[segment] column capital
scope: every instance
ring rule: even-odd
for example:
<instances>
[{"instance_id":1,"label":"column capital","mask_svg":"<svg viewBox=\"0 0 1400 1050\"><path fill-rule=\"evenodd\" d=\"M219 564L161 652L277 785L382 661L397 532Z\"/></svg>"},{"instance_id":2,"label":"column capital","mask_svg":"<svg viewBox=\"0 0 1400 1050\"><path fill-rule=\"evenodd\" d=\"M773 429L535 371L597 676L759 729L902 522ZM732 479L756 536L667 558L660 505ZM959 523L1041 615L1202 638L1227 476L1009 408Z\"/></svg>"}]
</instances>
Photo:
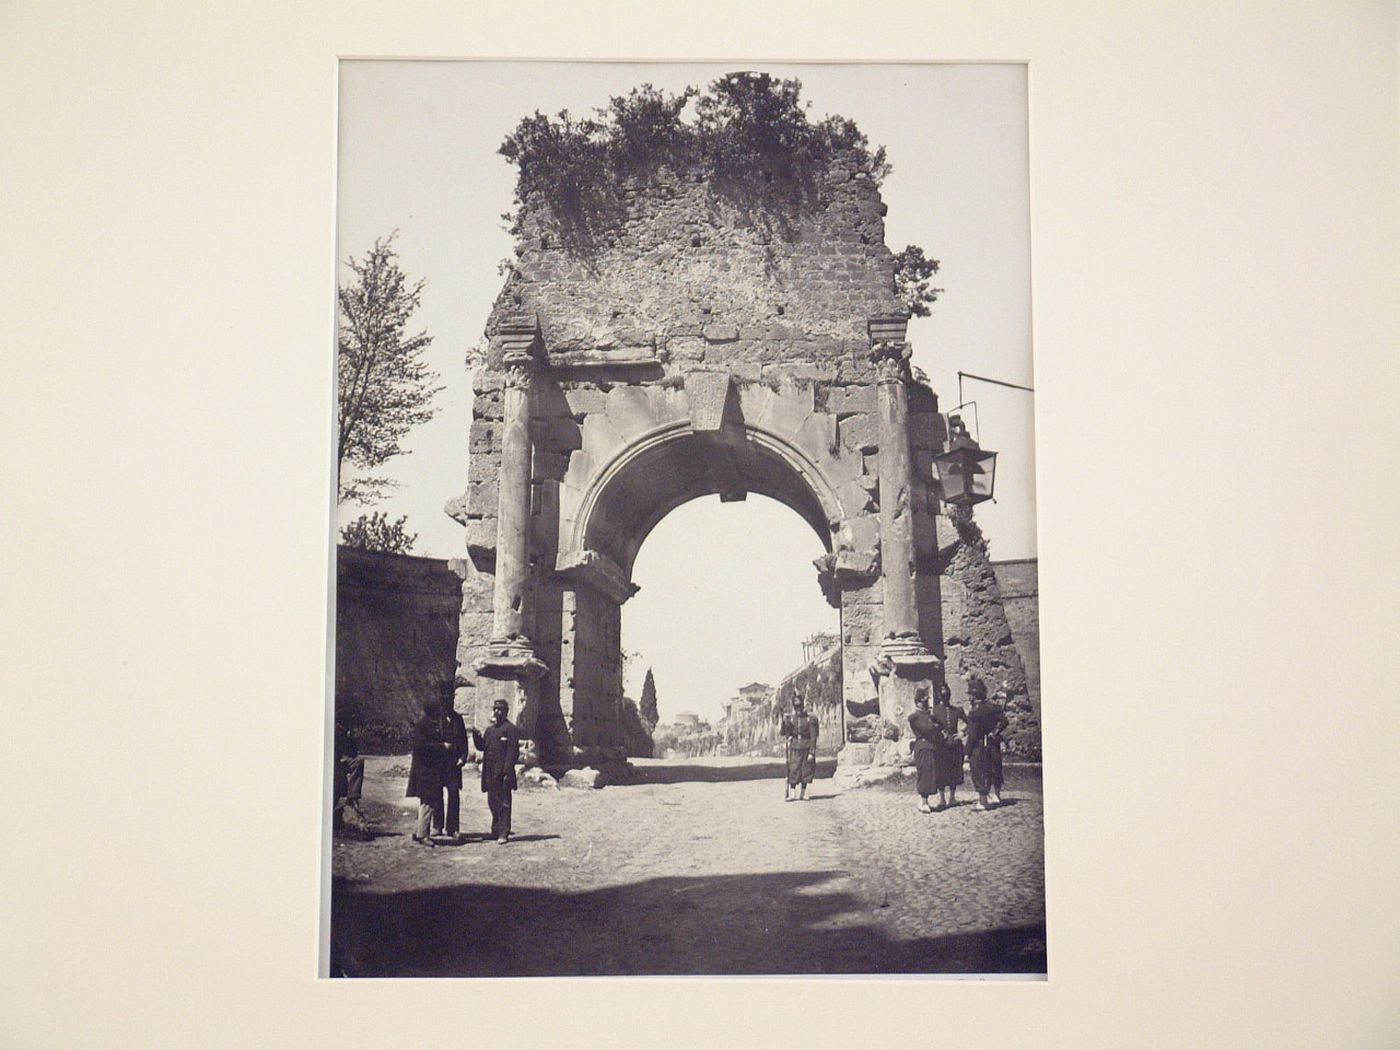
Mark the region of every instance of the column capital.
<instances>
[{"instance_id":1,"label":"column capital","mask_svg":"<svg viewBox=\"0 0 1400 1050\"><path fill-rule=\"evenodd\" d=\"M517 313L505 316L497 325L494 340L501 353L502 363L506 371L505 382L507 386L527 386L532 374L539 366L544 354L541 322L537 313Z\"/></svg>"},{"instance_id":2,"label":"column capital","mask_svg":"<svg viewBox=\"0 0 1400 1050\"><path fill-rule=\"evenodd\" d=\"M878 367L878 383L907 382L912 378L910 361L912 356L912 346L905 341L880 340L873 342L867 357Z\"/></svg>"}]
</instances>

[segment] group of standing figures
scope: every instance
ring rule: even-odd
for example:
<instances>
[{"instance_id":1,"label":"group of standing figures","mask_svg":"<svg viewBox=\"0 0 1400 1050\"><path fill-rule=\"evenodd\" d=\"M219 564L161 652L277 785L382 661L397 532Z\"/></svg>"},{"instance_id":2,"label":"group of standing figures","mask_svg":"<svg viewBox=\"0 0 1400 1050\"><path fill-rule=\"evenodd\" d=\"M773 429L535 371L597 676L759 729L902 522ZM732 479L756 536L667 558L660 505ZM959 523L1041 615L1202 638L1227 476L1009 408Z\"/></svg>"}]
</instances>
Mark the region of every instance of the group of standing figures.
<instances>
[{"instance_id":1,"label":"group of standing figures","mask_svg":"<svg viewBox=\"0 0 1400 1050\"><path fill-rule=\"evenodd\" d=\"M494 702L491 724L483 731L467 726L452 705L452 685L445 684L439 697L425 703L423 714L413 729L411 762L406 796L419 798L419 808L412 841L427 846L435 845L433 836L445 834L454 839L460 835L460 793L462 785L462 769L470 757L469 741L479 754L481 790L485 793L492 820L490 837L500 844L510 841L512 793L517 787L516 766L520 756L521 731L508 719L508 704L504 699Z\"/></svg>"},{"instance_id":2,"label":"group of standing figures","mask_svg":"<svg viewBox=\"0 0 1400 1050\"><path fill-rule=\"evenodd\" d=\"M938 702L932 705L927 689L920 689L915 698L916 709L909 717L921 811L932 812L956 805L956 788L964 782L964 757L980 799L974 809L987 810L1000 803L1003 784L1002 735L1009 722L1002 708L988 701L985 683L975 677L967 684L973 703L970 711L951 704L951 690L945 682L938 686ZM793 697L791 714L781 716L781 734L786 740L786 772L785 801L804 801L815 773L819 728L817 718L806 711L804 697L799 693ZM939 797L938 806L931 806L929 799L936 793Z\"/></svg>"},{"instance_id":3,"label":"group of standing figures","mask_svg":"<svg viewBox=\"0 0 1400 1050\"><path fill-rule=\"evenodd\" d=\"M932 705L927 690L919 690L915 698L916 709L909 717L921 812L932 812L956 805L956 788L964 781L964 756L980 799L974 810L986 810L1000 803L1003 783L1002 736L1009 722L1001 707L988 701L985 683L973 677L968 684L969 695L973 702L970 711L953 705L949 686L944 682L938 686L938 702ZM938 806L930 806L929 798L937 793ZM960 723L965 731L959 734Z\"/></svg>"}]
</instances>

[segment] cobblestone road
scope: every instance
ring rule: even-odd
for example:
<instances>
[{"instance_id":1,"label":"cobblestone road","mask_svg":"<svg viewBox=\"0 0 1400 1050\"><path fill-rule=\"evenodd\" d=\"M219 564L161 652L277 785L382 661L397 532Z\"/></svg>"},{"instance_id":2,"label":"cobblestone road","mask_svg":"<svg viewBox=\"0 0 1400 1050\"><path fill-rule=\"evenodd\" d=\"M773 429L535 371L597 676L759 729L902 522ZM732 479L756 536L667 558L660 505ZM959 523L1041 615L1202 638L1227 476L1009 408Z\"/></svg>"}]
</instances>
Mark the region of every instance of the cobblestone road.
<instances>
[{"instance_id":1,"label":"cobblestone road","mask_svg":"<svg viewBox=\"0 0 1400 1050\"><path fill-rule=\"evenodd\" d=\"M781 780L760 778L779 769L752 759L638 763L646 782L597 790L528 790L515 794L515 840L503 848L480 837L488 821L482 794L473 787L463 792L466 844L429 849L412 844L401 759L370 759L365 806L385 833L368 842L337 840L333 852L333 969L351 975L475 975L673 973L1043 972L1045 967L1043 849L1038 779L1013 775L1002 809L978 814L967 801L947 813L919 814L910 782L836 793L829 778L816 781L808 803L784 803Z\"/></svg>"}]
</instances>

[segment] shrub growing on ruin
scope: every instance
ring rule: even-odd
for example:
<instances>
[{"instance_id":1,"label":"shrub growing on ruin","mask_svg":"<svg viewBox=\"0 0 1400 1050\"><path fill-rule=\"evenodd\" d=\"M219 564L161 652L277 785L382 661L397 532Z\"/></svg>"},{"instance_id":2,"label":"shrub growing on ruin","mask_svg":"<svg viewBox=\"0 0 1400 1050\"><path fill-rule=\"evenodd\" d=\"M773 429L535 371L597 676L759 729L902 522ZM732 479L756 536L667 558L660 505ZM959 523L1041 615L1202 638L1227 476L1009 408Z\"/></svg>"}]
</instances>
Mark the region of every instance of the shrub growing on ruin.
<instances>
[{"instance_id":1,"label":"shrub growing on ruin","mask_svg":"<svg viewBox=\"0 0 1400 1050\"><path fill-rule=\"evenodd\" d=\"M766 73L736 72L720 77L704 89L689 87L675 95L647 84L615 97L589 117L577 117L565 109L550 117L538 111L520 121L498 151L517 168L514 211L504 216L517 238L522 234L522 215L531 207L549 215L560 242L585 254L595 250L626 217L628 187L660 177L663 172L701 178L712 192L746 215L749 220L782 237L790 229L790 216L821 201L823 181L840 157L852 176L869 178L877 187L892 170L882 147L873 148L853 120L839 116L810 120L797 78L778 79ZM895 254L896 293L912 315L925 317L940 291L928 283L940 266L915 245Z\"/></svg>"},{"instance_id":2,"label":"shrub growing on ruin","mask_svg":"<svg viewBox=\"0 0 1400 1050\"><path fill-rule=\"evenodd\" d=\"M883 148L873 150L853 122L837 116L811 122L798 79L779 79L763 73L729 73L702 90L693 87L674 95L647 84L615 98L589 118L577 118L566 109L551 117L538 111L520 121L498 151L517 167L516 210L509 217L517 234L521 210L535 197L547 205L565 235L580 238L595 235L622 211L623 180L652 177L663 168L699 170L719 193L789 209L811 203L821 181L838 155L848 155L858 172L879 182L890 171ZM693 102L693 119L685 119Z\"/></svg>"}]
</instances>

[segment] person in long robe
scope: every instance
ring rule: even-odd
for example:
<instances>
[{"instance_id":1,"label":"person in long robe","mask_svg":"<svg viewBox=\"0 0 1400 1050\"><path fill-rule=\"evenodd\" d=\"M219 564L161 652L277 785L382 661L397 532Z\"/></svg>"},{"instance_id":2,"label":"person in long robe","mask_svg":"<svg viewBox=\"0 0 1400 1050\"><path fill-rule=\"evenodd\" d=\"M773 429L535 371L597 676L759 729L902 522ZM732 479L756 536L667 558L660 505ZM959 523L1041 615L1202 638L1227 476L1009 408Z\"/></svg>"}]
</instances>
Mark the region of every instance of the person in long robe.
<instances>
[{"instance_id":1,"label":"person in long robe","mask_svg":"<svg viewBox=\"0 0 1400 1050\"><path fill-rule=\"evenodd\" d=\"M797 788L797 800L806 800L806 792L815 774L816 754L819 727L817 719L805 711L805 699L800 693L793 696L793 713L782 718L781 733L787 739L786 752L787 777L785 791L785 802L792 798L792 789Z\"/></svg>"},{"instance_id":2,"label":"person in long robe","mask_svg":"<svg viewBox=\"0 0 1400 1050\"><path fill-rule=\"evenodd\" d=\"M944 682L939 685L937 702L931 706L930 714L939 724L942 731L942 740L933 755L933 784L939 795L938 810L956 806L956 787L964 781L963 765L964 749L958 734L959 724L967 725L967 710L952 704L951 688Z\"/></svg>"},{"instance_id":3,"label":"person in long robe","mask_svg":"<svg viewBox=\"0 0 1400 1050\"><path fill-rule=\"evenodd\" d=\"M494 701L491 725L483 732L472 727L470 731L474 745L481 754L481 789L486 795L492 818L491 836L502 846L509 841L511 833L512 793L517 787L516 765L520 757L521 732L508 718L509 704L503 699Z\"/></svg>"},{"instance_id":4,"label":"person in long robe","mask_svg":"<svg viewBox=\"0 0 1400 1050\"><path fill-rule=\"evenodd\" d=\"M937 756L946 746L946 737L942 726L930 711L930 702L928 692L921 688L915 693L915 709L908 718L913 740L913 757L917 776L916 789L921 798L920 811L924 813L934 812L928 800L937 788L936 770Z\"/></svg>"},{"instance_id":5,"label":"person in long robe","mask_svg":"<svg viewBox=\"0 0 1400 1050\"><path fill-rule=\"evenodd\" d=\"M419 798L418 814L412 838L414 842L428 846L435 846L431 833L434 827L441 828L443 819L444 770L447 758L453 747L447 736L441 700L435 695L424 703L422 716L414 726L412 738L412 752L406 796Z\"/></svg>"},{"instance_id":6,"label":"person in long robe","mask_svg":"<svg viewBox=\"0 0 1400 1050\"><path fill-rule=\"evenodd\" d=\"M976 678L969 681L969 693L976 701L968 715L968 756L973 783L980 797L975 810L984 811L1000 803L1003 783L1002 760L1002 735L1010 722L1001 707L987 700L986 685Z\"/></svg>"}]
</instances>

